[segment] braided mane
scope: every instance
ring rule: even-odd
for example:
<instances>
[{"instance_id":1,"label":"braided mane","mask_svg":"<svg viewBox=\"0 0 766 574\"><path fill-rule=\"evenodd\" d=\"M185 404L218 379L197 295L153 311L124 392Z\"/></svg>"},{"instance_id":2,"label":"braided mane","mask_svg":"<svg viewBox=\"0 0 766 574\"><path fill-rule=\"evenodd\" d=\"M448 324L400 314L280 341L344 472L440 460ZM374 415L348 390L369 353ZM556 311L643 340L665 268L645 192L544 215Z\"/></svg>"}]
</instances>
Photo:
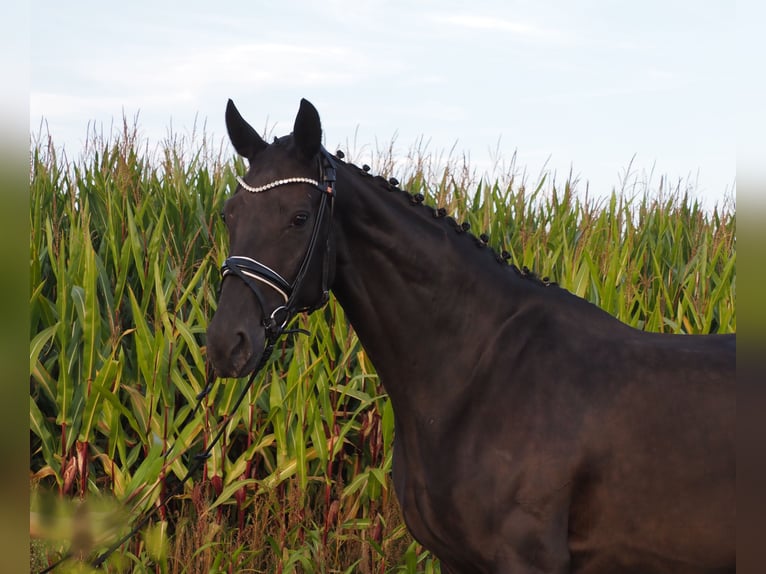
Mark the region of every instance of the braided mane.
<instances>
[{"instance_id":1,"label":"braided mane","mask_svg":"<svg viewBox=\"0 0 766 574\"><path fill-rule=\"evenodd\" d=\"M397 194L406 199L414 208L424 210L424 213L435 219L440 220L454 232L472 240L477 247L485 250L492 255L497 263L508 267L520 277L541 286L550 287L559 285L545 277L540 278L536 273L525 266L519 267L510 262L511 254L504 249L498 253L495 248L489 245L489 237L486 233L482 233L478 236L471 232L471 225L467 222L460 223L450 215L444 207L437 208L424 203L425 197L422 193L413 194L401 188L397 179L392 177L387 179L380 175L374 175L370 173L370 167L364 164L360 167L352 163L344 161L345 154L339 149L334 156L344 164L356 170L358 176L369 179L383 191Z\"/></svg>"}]
</instances>

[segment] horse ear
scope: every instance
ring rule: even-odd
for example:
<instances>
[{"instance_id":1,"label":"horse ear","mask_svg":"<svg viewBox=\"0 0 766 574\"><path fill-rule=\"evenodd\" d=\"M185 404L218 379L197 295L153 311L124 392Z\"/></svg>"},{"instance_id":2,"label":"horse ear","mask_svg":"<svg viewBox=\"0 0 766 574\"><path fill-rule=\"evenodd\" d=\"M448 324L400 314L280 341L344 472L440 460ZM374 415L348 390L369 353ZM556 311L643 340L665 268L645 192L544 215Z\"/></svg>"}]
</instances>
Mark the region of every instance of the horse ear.
<instances>
[{"instance_id":1,"label":"horse ear","mask_svg":"<svg viewBox=\"0 0 766 574\"><path fill-rule=\"evenodd\" d=\"M258 134L242 117L231 99L229 99L227 104L225 116L227 130L231 142L238 154L246 158L251 161L257 154L268 145Z\"/></svg>"},{"instance_id":2,"label":"horse ear","mask_svg":"<svg viewBox=\"0 0 766 574\"><path fill-rule=\"evenodd\" d=\"M310 102L305 99L301 99L299 110L296 117L293 132L294 141L296 145L305 158L312 158L318 153L321 148L321 124L319 115L316 109Z\"/></svg>"}]
</instances>

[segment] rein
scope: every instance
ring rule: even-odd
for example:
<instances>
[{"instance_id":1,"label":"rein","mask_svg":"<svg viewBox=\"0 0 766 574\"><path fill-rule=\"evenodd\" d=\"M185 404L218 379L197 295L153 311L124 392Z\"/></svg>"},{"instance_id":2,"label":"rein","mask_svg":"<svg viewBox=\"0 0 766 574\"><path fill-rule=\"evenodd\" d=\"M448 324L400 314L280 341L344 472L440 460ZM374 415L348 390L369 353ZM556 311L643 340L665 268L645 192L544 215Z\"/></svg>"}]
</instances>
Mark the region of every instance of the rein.
<instances>
[{"instance_id":1,"label":"rein","mask_svg":"<svg viewBox=\"0 0 766 574\"><path fill-rule=\"evenodd\" d=\"M320 169L321 185L317 180L299 177L282 179L257 187L249 186L239 175L236 179L242 188L252 193L261 193L283 185L302 183L312 185L322 192L319 206L306 252L292 283L284 279L280 274L252 258L243 256L228 256L221 268L222 280L231 275L239 277L254 293L263 313L263 325L266 331L266 341L261 357L232 408L232 413L238 409L255 379L269 360L280 337L289 334L311 334L303 329L284 329L297 313L305 311L311 312L323 306L329 298L329 269L330 235L328 230L323 256L321 293L318 303L301 306L297 305L297 298L316 249L323 225L331 225L332 221L336 165L333 157L322 147L320 158ZM185 476L133 525L132 529L89 564L94 568L100 568L115 551L143 528L157 509L164 508L171 499L180 493L183 486L211 455L212 450L222 436L226 427L224 423L204 451L194 455ZM285 302L267 314L265 301L256 282L269 286L280 294ZM196 396L197 402L178 428L186 427L215 383L216 378L211 368L208 375L205 388ZM73 556L71 549L56 562L43 570L40 574L51 572L63 562ZM175 441L164 455L165 461L176 444Z\"/></svg>"}]
</instances>

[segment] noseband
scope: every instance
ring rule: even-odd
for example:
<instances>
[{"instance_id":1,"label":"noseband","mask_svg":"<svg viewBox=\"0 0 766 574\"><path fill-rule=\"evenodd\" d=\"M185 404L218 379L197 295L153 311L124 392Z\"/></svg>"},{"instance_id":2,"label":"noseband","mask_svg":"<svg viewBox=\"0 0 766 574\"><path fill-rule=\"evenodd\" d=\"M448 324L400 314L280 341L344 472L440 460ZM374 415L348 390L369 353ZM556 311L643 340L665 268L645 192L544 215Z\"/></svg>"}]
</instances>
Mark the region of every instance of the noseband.
<instances>
[{"instance_id":1,"label":"noseband","mask_svg":"<svg viewBox=\"0 0 766 574\"><path fill-rule=\"evenodd\" d=\"M322 230L331 224L332 218L336 169L334 158L323 147L320 156L320 181L302 177L294 177L274 181L258 187L249 186L241 177L237 177L240 187L251 193L261 193L280 186L301 183L313 185L322 192L318 210L313 226L308 246L295 278L292 284L271 268L249 257L243 256L229 256L224 262L221 269L223 279L231 275L238 277L251 289L259 303L263 316L263 324L269 341L273 342L284 332L284 328L298 312L306 311L310 312L323 306L329 298L329 269L330 233L327 229L323 256L321 292L317 303L303 306L297 305L297 298L301 290L305 277L318 245ZM260 288L264 285L277 292L284 302L269 313Z\"/></svg>"}]
</instances>

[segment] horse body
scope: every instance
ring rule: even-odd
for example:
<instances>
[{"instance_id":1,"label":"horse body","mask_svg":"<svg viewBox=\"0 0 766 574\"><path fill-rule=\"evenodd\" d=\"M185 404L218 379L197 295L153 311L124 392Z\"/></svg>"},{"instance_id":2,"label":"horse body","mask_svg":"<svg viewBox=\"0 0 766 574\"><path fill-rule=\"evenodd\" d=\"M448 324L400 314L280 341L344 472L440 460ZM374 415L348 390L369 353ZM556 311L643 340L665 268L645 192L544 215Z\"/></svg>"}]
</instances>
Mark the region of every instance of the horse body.
<instances>
[{"instance_id":1,"label":"horse body","mask_svg":"<svg viewBox=\"0 0 766 574\"><path fill-rule=\"evenodd\" d=\"M724 566L733 560L734 507L733 470L735 404L732 386L734 367L733 336L687 337L644 333L628 327L594 306L558 288L541 285L502 266L469 235L457 233L423 207L411 206L405 194L385 192L386 184L367 177L351 166L340 166L336 212L337 275L334 290L391 398L396 416L394 483L409 529L444 562L462 572L501 571L510 565L547 571L587 571L591 564L610 572L632 566L645 573L654 564L675 572L698 565Z\"/></svg>"},{"instance_id":2,"label":"horse body","mask_svg":"<svg viewBox=\"0 0 766 574\"><path fill-rule=\"evenodd\" d=\"M332 288L391 397L395 415L394 484L405 521L413 536L440 558L444 572L711 572L734 570L735 460L734 336L676 336L645 333L628 327L601 310L562 289L526 277L501 262L482 243L403 192L349 164L337 165L337 191L330 242L334 249ZM240 281L225 281L219 308L209 330L209 346L216 370L234 375L252 365L257 352L243 353L246 343L258 342L257 318L264 314ZM252 240L230 226L233 250L255 250L254 255L273 258ZM275 167L286 163L272 159L263 169L251 156L251 177L290 177ZM269 194L283 194L282 204L295 195L310 208L309 194L286 188ZM316 151L318 143L287 142L283 153L295 158L294 147ZM317 125L308 131L302 105L294 134L322 132ZM246 149L238 133L252 134L228 125L236 149ZM231 201L267 204L264 198L236 196ZM225 337L223 325L234 321L237 338ZM301 169L308 174L314 165L308 156Z\"/></svg>"}]
</instances>

